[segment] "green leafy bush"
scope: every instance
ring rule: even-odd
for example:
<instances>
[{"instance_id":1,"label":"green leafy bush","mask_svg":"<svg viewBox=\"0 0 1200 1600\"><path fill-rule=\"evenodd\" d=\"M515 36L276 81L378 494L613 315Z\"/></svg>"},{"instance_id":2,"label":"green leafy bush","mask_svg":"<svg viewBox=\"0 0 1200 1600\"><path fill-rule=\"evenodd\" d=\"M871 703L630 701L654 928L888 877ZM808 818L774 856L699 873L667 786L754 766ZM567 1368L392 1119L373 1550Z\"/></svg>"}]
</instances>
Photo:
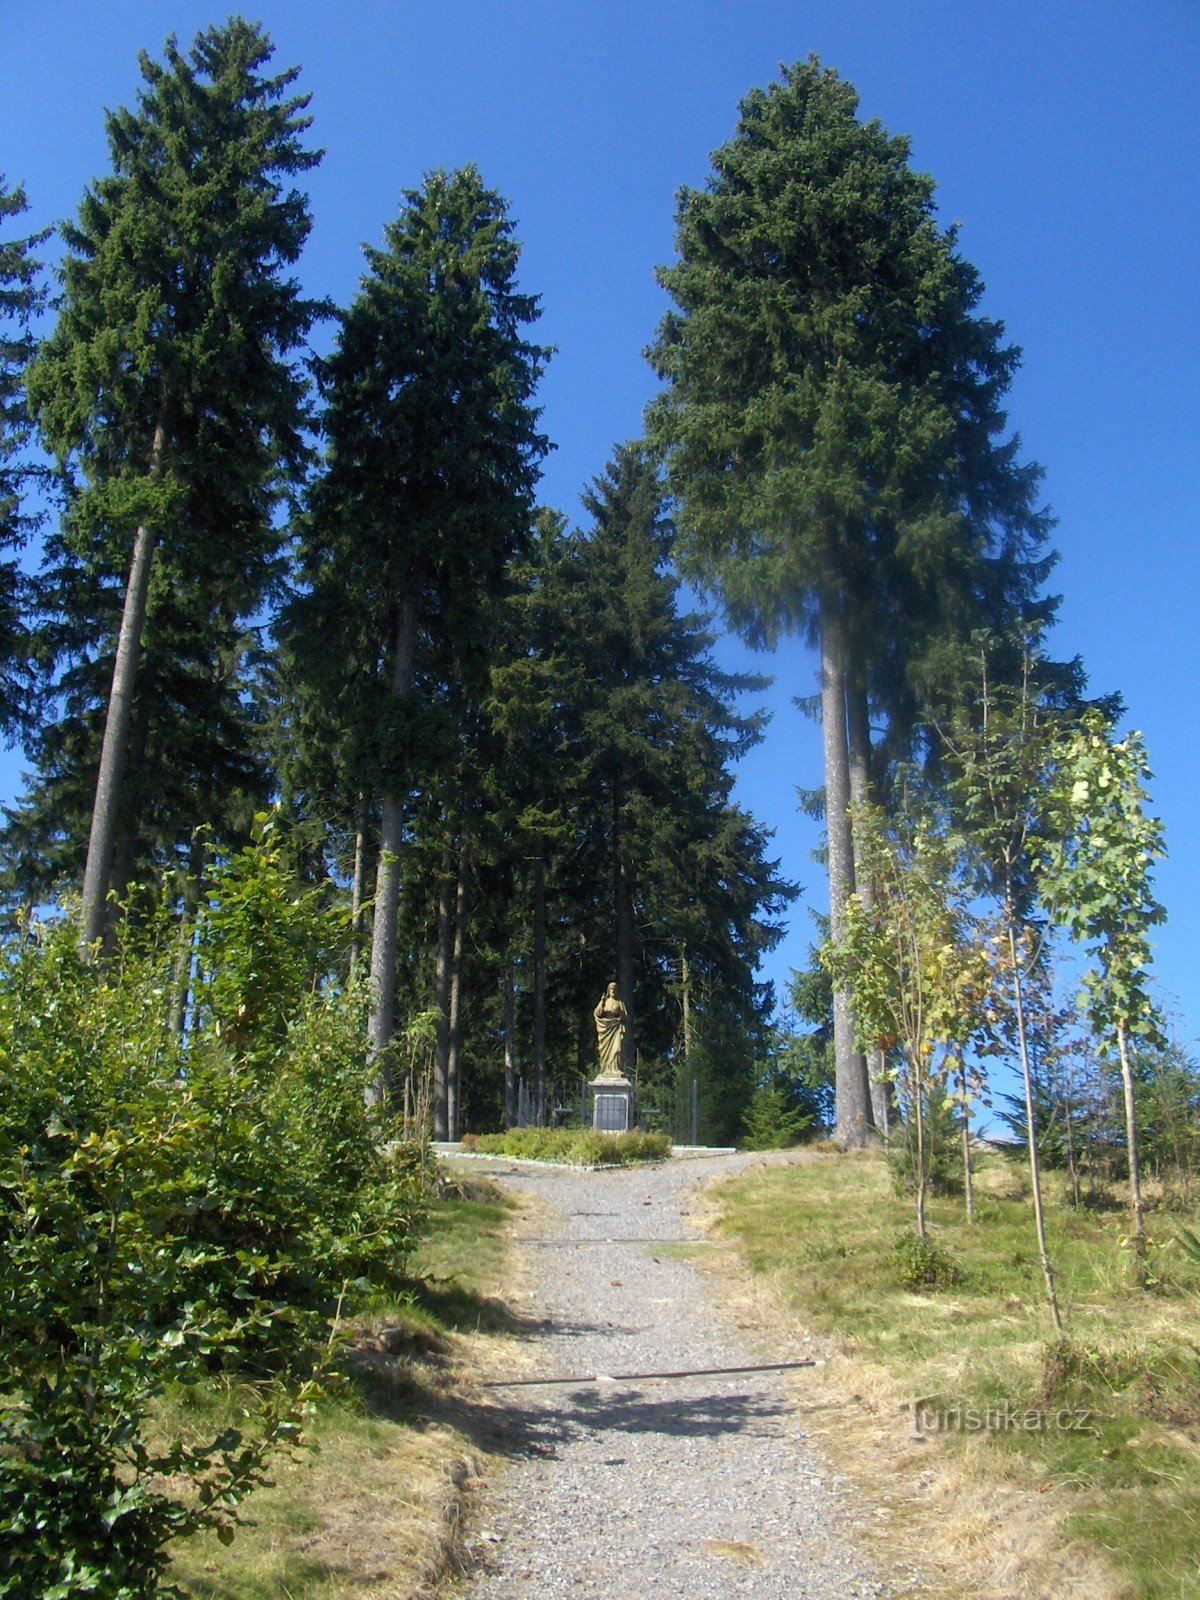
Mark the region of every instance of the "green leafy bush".
<instances>
[{"instance_id":1,"label":"green leafy bush","mask_svg":"<svg viewBox=\"0 0 1200 1600\"><path fill-rule=\"evenodd\" d=\"M671 1145L669 1136L663 1133L634 1131L620 1134L603 1133L592 1130L535 1128L510 1129L503 1133L464 1137L463 1146L485 1153L593 1166L621 1165L641 1161L664 1159L670 1155Z\"/></svg>"},{"instance_id":2,"label":"green leafy bush","mask_svg":"<svg viewBox=\"0 0 1200 1600\"><path fill-rule=\"evenodd\" d=\"M901 1287L912 1290L950 1287L961 1282L964 1275L946 1250L930 1238L921 1239L917 1234L904 1230L896 1235L890 1255L890 1261L895 1278Z\"/></svg>"},{"instance_id":3,"label":"green leafy bush","mask_svg":"<svg viewBox=\"0 0 1200 1600\"><path fill-rule=\"evenodd\" d=\"M182 1037L168 1026L174 952L162 929L129 935L108 967L82 963L67 918L0 952L0 1306L6 1364L0 1376L0 1596L45 1600L76 1594L123 1600L158 1594L169 1540L212 1525L231 1538L239 1501L261 1480L268 1453L296 1436L300 1415L328 1354L339 1303L368 1287L399 1283L422 1199L418 1160L364 1103L362 996L315 980L322 969L301 955L322 926L315 894L291 885L269 828L251 850L213 870L202 898L195 1027ZM206 1439L163 1437L155 1402L171 1385L200 1383L224 1372L257 1396L241 1425ZM287 962L270 957L279 942L261 935L267 920L284 927ZM270 986L254 953L269 956Z\"/></svg>"}]
</instances>

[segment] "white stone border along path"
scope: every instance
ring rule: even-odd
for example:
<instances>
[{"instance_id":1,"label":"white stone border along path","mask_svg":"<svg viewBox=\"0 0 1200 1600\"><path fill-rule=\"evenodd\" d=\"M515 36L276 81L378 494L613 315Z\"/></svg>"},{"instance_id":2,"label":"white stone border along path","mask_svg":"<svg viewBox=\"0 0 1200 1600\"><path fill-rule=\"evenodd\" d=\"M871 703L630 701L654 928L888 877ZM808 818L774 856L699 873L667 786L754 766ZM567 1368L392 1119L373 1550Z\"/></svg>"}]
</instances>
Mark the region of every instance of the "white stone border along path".
<instances>
[{"instance_id":1,"label":"white stone border along path","mask_svg":"<svg viewBox=\"0 0 1200 1600\"><path fill-rule=\"evenodd\" d=\"M500 1184L543 1200L535 1234L522 1240L533 1299L522 1311L544 1319L534 1366L513 1385L491 1391L511 1414L523 1445L515 1463L501 1475L472 1543L477 1567L463 1585L468 1600L537 1600L546 1595L596 1596L608 1600L778 1600L838 1600L919 1593L912 1572L882 1573L855 1541L848 1495L808 1441L780 1371L712 1371L758 1367L764 1359L737 1339L710 1306L705 1278L675 1245L689 1238L688 1197L708 1176L740 1170L761 1156L698 1156L686 1161L599 1170L536 1169L493 1157L487 1168ZM528 1381L566 1376L581 1380L538 1386ZM614 1374L673 1374L640 1380Z\"/></svg>"}]
</instances>

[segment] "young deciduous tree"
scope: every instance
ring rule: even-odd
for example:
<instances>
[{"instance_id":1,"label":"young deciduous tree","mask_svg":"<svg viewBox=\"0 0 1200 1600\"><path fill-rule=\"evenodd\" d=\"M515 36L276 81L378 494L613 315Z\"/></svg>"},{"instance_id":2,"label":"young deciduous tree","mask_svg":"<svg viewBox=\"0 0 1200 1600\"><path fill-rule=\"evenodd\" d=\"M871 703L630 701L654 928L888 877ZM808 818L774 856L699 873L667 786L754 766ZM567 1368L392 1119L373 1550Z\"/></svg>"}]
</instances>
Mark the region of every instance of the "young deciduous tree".
<instances>
[{"instance_id":1,"label":"young deciduous tree","mask_svg":"<svg viewBox=\"0 0 1200 1600\"><path fill-rule=\"evenodd\" d=\"M852 743L862 744L869 695L885 709L906 703L941 672L974 626L1029 613L1045 564L1038 557L1047 522L1035 505L1039 470L1020 464L1000 405L1019 358L997 322L980 315L981 280L934 217L933 180L909 167L909 142L859 118L852 87L811 57L743 101L736 136L715 152L708 186L679 193L676 263L659 274L676 307L664 320L649 357L667 386L648 414L650 437L665 450L668 486L677 500L681 556L688 574L718 592L734 625L752 642L770 644L781 631L798 630L819 645L832 932L839 939L854 878L850 823ZM834 999L838 1138L858 1145L870 1138L872 1111L865 1060L855 1053L849 997L840 987Z\"/></svg>"},{"instance_id":2,"label":"young deciduous tree","mask_svg":"<svg viewBox=\"0 0 1200 1600\"><path fill-rule=\"evenodd\" d=\"M1088 949L1096 965L1085 977L1083 998L1096 1038L1115 1038L1123 1086L1132 1225L1138 1247L1144 1232L1134 1077L1130 1057L1130 1040L1164 1043L1148 989L1149 929L1165 920L1165 911L1152 894L1153 865L1166 855L1162 822L1145 813L1149 772L1144 743L1135 731L1118 740L1103 713L1092 711L1060 740L1053 751L1055 774L1049 797L1056 825L1045 842L1039 860L1039 888L1052 916Z\"/></svg>"},{"instance_id":3,"label":"young deciduous tree","mask_svg":"<svg viewBox=\"0 0 1200 1600\"><path fill-rule=\"evenodd\" d=\"M73 588L86 610L74 619L76 666L100 660L111 673L84 876L81 940L88 948L102 935L124 786L145 757L156 689L141 672L147 629L182 627L212 682L221 682L220 654L264 596L281 541L272 513L303 468L306 382L296 356L319 310L287 275L310 229L307 203L291 182L320 159L303 145L306 97L289 94L298 69L266 74L272 47L260 27L236 18L200 33L186 54L170 39L162 63L140 56L143 86L136 109L118 109L106 118L112 171L86 190L76 221L66 226L60 319L29 372L29 393L43 436L70 478L68 513L50 558L59 573L42 603L55 612ZM223 709L236 717L240 690L225 681ZM168 647L161 658L172 667L180 654Z\"/></svg>"},{"instance_id":4,"label":"young deciduous tree","mask_svg":"<svg viewBox=\"0 0 1200 1600\"><path fill-rule=\"evenodd\" d=\"M871 884L871 894L850 896L840 937L824 947L822 958L835 981L844 983L852 994L862 1045L900 1052L908 1113L916 1138L916 1222L918 1237L925 1239L928 1181L927 1118L931 1092L945 1089L949 1073L957 1068L973 1035L986 1032L985 1015L990 968L986 946L971 911L957 844L931 817L902 813L891 819L875 807L853 814L862 872Z\"/></svg>"},{"instance_id":5,"label":"young deciduous tree","mask_svg":"<svg viewBox=\"0 0 1200 1600\"><path fill-rule=\"evenodd\" d=\"M980 687L954 729L946 731L949 789L952 805L974 864L977 888L995 901L1000 931L995 947L997 967L1010 994L1025 1097L1027 1144L1037 1240L1052 1322L1057 1332L1062 1326L1046 1235L1035 1102L1035 1087L1026 1004L1027 976L1039 958L1042 934L1035 924L1037 864L1052 826L1048 796L1054 742L1062 730L1064 716L1038 675L1040 659L1027 647L1022 685L995 685L989 676L987 648L983 645Z\"/></svg>"}]
</instances>

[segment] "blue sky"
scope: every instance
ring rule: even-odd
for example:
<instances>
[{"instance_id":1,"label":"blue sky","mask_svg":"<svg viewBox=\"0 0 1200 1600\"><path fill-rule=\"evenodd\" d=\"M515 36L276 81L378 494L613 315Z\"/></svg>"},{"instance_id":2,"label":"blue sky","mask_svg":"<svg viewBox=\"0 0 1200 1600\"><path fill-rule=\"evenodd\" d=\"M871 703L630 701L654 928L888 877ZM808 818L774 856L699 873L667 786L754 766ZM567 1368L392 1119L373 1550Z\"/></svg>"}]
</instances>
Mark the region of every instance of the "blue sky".
<instances>
[{"instance_id":1,"label":"blue sky","mask_svg":"<svg viewBox=\"0 0 1200 1600\"><path fill-rule=\"evenodd\" d=\"M641 353L666 305L652 269L672 256L674 190L705 180L708 152L732 133L739 96L813 50L858 87L863 113L912 138L914 162L936 177L941 218L961 222L961 246L987 282L987 306L1026 352L1009 408L1027 455L1043 463L1062 559L1052 586L1064 596L1055 650L1083 655L1095 690L1119 690L1148 742L1171 855L1158 880L1170 921L1158 932L1156 970L1189 1040L1200 1030L1200 845L1192 821L1199 775L1195 598L1200 585L1198 436L1200 173L1200 8L1191 0L812 0L602 0L418 4L271 0L245 9L271 32L279 65L300 63L325 160L310 181L315 228L300 270L307 289L345 302L358 281L361 242L375 242L404 190L431 168L473 161L510 202L524 246L522 283L543 300L540 336L559 347L542 389L545 427L557 447L545 470L543 498L574 515L579 491L618 440L635 435L654 381ZM184 42L226 10L182 0L44 0L36 7L0 0L0 171L27 186L38 225L71 214L87 181L106 167L102 110L133 99L138 48L157 54L170 31ZM795 787L820 782L819 731L790 705L814 689L814 660L795 643L753 664L776 675L767 741L742 764L739 796L775 833L784 871L822 905L822 877L809 859L815 831L796 812ZM803 957L811 930L801 902L766 974L782 979ZM20 757L0 758L0 800L15 792ZM732 640L721 658L745 660Z\"/></svg>"}]
</instances>

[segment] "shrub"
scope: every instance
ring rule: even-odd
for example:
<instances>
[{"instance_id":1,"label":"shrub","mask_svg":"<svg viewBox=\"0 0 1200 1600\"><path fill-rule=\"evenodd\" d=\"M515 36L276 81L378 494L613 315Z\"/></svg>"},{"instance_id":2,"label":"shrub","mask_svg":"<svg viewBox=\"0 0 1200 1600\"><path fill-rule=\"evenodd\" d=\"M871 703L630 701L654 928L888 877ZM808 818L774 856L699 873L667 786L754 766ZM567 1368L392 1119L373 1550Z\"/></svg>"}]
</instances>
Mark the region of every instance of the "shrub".
<instances>
[{"instance_id":1,"label":"shrub","mask_svg":"<svg viewBox=\"0 0 1200 1600\"><path fill-rule=\"evenodd\" d=\"M311 892L292 888L269 833L252 850L214 873L205 888L196 1027L184 1038L168 1028L174 951L162 928L128 934L109 967L81 963L68 918L0 952L0 1307L6 1362L0 1381L0 1596L47 1600L80 1592L106 1600L137 1600L159 1593L170 1539L209 1525L231 1538L239 1501L261 1480L268 1454L294 1436L328 1354L340 1300L372 1284L399 1283L421 1201L418 1158L387 1143L388 1127L364 1105L362 998L354 989L321 986L298 954L317 920ZM223 1372L250 1386L245 1425L206 1440L161 1436L155 1404L171 1385L199 1383ZM250 945L268 918L293 924L268 1005ZM250 999L257 1007L253 1029L223 1024L248 1016ZM238 916L226 915L228 885L235 885Z\"/></svg>"},{"instance_id":2,"label":"shrub","mask_svg":"<svg viewBox=\"0 0 1200 1600\"><path fill-rule=\"evenodd\" d=\"M665 1159L670 1153L670 1138L664 1133L635 1131L619 1134L600 1133L594 1130L534 1128L530 1127L495 1134L472 1136L470 1147L484 1153L592 1166L621 1165L639 1161Z\"/></svg>"},{"instance_id":3,"label":"shrub","mask_svg":"<svg viewBox=\"0 0 1200 1600\"><path fill-rule=\"evenodd\" d=\"M954 1105L942 1087L930 1084L927 1095L925 1134L925 1152L927 1193L933 1195L961 1194L963 1190L963 1162L960 1125L955 1114ZM895 1194L903 1196L915 1195L917 1187L917 1152L914 1118L899 1120L887 1142L887 1158Z\"/></svg>"},{"instance_id":4,"label":"shrub","mask_svg":"<svg viewBox=\"0 0 1200 1600\"><path fill-rule=\"evenodd\" d=\"M813 1119L811 1111L798 1105L790 1084L777 1078L757 1086L743 1115L741 1147L750 1150L769 1150L790 1148L800 1143L809 1132Z\"/></svg>"},{"instance_id":5,"label":"shrub","mask_svg":"<svg viewBox=\"0 0 1200 1600\"><path fill-rule=\"evenodd\" d=\"M911 1290L949 1287L963 1281L963 1274L946 1250L930 1238L922 1239L914 1233L904 1230L896 1235L890 1254L890 1264L896 1280L901 1287Z\"/></svg>"}]
</instances>

